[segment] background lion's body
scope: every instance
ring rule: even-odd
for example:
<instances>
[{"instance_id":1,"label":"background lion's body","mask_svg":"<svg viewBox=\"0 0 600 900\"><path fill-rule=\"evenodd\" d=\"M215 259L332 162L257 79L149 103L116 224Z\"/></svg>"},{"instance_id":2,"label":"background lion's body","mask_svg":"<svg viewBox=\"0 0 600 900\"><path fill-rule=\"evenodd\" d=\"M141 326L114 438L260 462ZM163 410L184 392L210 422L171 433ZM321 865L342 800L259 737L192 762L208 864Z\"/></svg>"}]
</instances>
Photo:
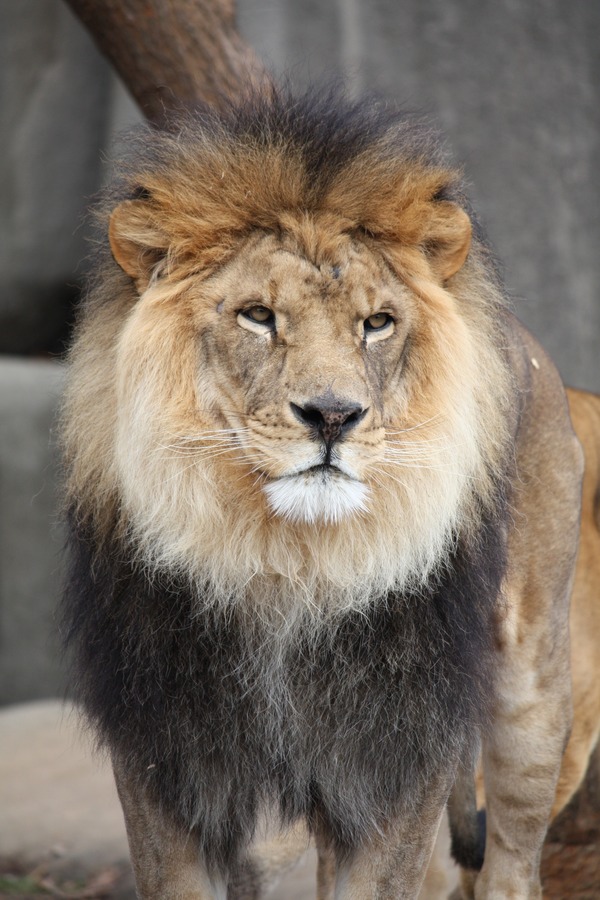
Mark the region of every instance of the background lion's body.
<instances>
[{"instance_id":1,"label":"background lion's body","mask_svg":"<svg viewBox=\"0 0 600 900\"><path fill-rule=\"evenodd\" d=\"M111 254L104 251L75 341L64 431L69 477L72 565L66 615L85 709L113 756L141 897L223 897L229 873L238 867L262 811L275 808L283 823L306 819L321 845L321 896L356 897L415 897L456 768L475 759L479 729L490 722L484 745L489 831L478 895L538 896L537 862L570 720L567 614L578 526L581 461L558 373L533 339L504 309L502 292L480 234L474 235L458 180L427 133L388 113L311 96L294 100L273 93L220 116L206 112L174 133L145 138L109 206Z\"/></svg>"},{"instance_id":2,"label":"background lion's body","mask_svg":"<svg viewBox=\"0 0 600 900\"><path fill-rule=\"evenodd\" d=\"M578 556L571 600L570 628L571 640L571 670L573 685L574 718L572 731L563 760L553 815L557 814L572 797L585 775L590 756L597 744L600 733L600 675L598 666L600 639L600 398L592 394L567 388L570 412L575 430L584 450L585 462L581 527Z\"/></svg>"}]
</instances>

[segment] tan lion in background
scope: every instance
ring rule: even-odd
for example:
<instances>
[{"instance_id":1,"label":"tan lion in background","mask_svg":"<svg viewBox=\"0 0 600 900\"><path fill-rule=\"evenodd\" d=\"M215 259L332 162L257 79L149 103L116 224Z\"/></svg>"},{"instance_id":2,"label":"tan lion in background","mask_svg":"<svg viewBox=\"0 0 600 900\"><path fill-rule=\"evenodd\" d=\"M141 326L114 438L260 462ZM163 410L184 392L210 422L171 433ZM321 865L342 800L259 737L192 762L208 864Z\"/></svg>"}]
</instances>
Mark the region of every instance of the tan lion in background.
<instances>
[{"instance_id":1,"label":"tan lion in background","mask_svg":"<svg viewBox=\"0 0 600 900\"><path fill-rule=\"evenodd\" d=\"M417 898L449 793L454 854L468 872L464 888L478 899L541 898L538 865L572 719L568 618L579 526L582 459L559 376L544 351L508 311L492 260L451 167L430 134L386 107L353 105L336 96L290 97L275 91L219 113L203 110L164 133L142 132L106 205L104 232L90 290L76 333L64 419L72 566L64 612L80 701L102 744L111 752L141 898L201 900L244 896L257 826L265 817L283 831L304 822L318 842L320 900ZM577 720L558 789L565 798L576 788L598 730ZM488 827L483 861L474 800L474 765L482 748ZM597 400L576 394L574 414L589 422ZM597 709L597 696L582 701L575 669L576 711ZM592 530L582 553L594 553Z\"/></svg>"}]
</instances>

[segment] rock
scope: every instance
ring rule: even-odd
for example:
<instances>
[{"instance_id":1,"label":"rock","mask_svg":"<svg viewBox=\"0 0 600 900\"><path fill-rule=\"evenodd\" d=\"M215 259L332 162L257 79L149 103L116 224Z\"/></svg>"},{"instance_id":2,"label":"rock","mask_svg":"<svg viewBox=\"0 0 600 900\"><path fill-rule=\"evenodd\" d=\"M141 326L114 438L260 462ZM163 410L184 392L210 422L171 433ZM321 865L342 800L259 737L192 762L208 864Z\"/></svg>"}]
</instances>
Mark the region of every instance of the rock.
<instances>
[{"instance_id":1,"label":"rock","mask_svg":"<svg viewBox=\"0 0 600 900\"><path fill-rule=\"evenodd\" d=\"M4 88L0 101L0 131L4 137L0 165L0 352L25 353L59 349L71 314L70 307L77 290L78 268L85 253L82 219L90 198L102 184L101 149L107 144L112 76L84 29L61 0L21 0L0 5L0 75Z\"/></svg>"},{"instance_id":2,"label":"rock","mask_svg":"<svg viewBox=\"0 0 600 900\"><path fill-rule=\"evenodd\" d=\"M41 701L36 703L7 707L0 711L0 849L1 871L37 872L37 878L49 877L56 881L66 876L85 878L113 868L120 874L128 871L128 850L124 825L111 771L105 760L92 756L90 743L79 727L73 710L57 701Z\"/></svg>"},{"instance_id":3,"label":"rock","mask_svg":"<svg viewBox=\"0 0 600 900\"><path fill-rule=\"evenodd\" d=\"M55 614L61 589L63 536L59 523L58 479L59 475L58 451L51 436L64 380L64 368L59 362L26 360L0 357L0 635L0 705L24 700L59 695L64 687L58 657L58 644Z\"/></svg>"}]
</instances>

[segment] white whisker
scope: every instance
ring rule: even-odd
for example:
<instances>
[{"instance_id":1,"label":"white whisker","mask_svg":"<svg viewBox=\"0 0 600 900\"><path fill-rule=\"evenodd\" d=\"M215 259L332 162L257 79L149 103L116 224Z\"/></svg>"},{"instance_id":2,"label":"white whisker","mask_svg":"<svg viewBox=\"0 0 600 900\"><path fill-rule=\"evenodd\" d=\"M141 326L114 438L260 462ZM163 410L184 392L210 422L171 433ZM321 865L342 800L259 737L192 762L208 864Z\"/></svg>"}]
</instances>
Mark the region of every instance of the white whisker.
<instances>
[{"instance_id":1,"label":"white whisker","mask_svg":"<svg viewBox=\"0 0 600 900\"><path fill-rule=\"evenodd\" d=\"M437 453L422 453L396 452L390 449L386 448L382 455L383 458L399 462L406 461L408 462L413 461L434 462L451 458L451 455L446 451L441 451Z\"/></svg>"},{"instance_id":2,"label":"white whisker","mask_svg":"<svg viewBox=\"0 0 600 900\"><path fill-rule=\"evenodd\" d=\"M439 471L447 470L455 464L450 461L435 463L430 463L426 460L415 458L409 458L403 459L393 458L386 455L383 459L383 463L387 463L400 468L418 468Z\"/></svg>"},{"instance_id":3,"label":"white whisker","mask_svg":"<svg viewBox=\"0 0 600 900\"><path fill-rule=\"evenodd\" d=\"M235 447L230 447L218 448L213 448L201 449L185 453L171 452L161 458L166 461L170 459L186 459L207 460L228 454L238 451L239 453L239 448Z\"/></svg>"},{"instance_id":4,"label":"white whisker","mask_svg":"<svg viewBox=\"0 0 600 900\"><path fill-rule=\"evenodd\" d=\"M421 439L423 440L416 441L412 439L406 440L391 440L386 437L385 442L386 446L413 447L425 447L431 445L438 445L445 446L447 442L441 438Z\"/></svg>"},{"instance_id":5,"label":"white whisker","mask_svg":"<svg viewBox=\"0 0 600 900\"><path fill-rule=\"evenodd\" d=\"M404 429L398 430L388 430L386 427L386 435L392 435L405 434L422 428L434 422L438 421L442 418L441 414L438 414L413 426Z\"/></svg>"}]
</instances>

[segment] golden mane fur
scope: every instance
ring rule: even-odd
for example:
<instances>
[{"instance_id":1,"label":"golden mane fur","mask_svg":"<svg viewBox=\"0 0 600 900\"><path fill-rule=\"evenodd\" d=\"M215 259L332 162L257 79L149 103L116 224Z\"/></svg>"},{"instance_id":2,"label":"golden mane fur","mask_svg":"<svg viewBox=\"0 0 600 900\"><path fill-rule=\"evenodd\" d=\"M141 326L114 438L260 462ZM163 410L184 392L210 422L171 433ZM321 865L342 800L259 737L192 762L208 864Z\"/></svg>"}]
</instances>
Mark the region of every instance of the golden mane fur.
<instances>
[{"instance_id":1,"label":"golden mane fur","mask_svg":"<svg viewBox=\"0 0 600 900\"><path fill-rule=\"evenodd\" d=\"M321 158L317 170L299 130L280 122L260 129L207 115L200 124L183 123L175 134L154 135L126 170L119 197L108 198L112 252L99 267L71 357L71 382L64 410L70 503L101 537L118 526L145 565L183 573L202 586L205 602L230 603L252 595L269 605L290 602L333 610L367 604L373 597L423 581L444 558L459 534L477 524L501 471L509 427L510 379L498 335L501 298L482 245L471 236L456 172L442 162L437 150L426 152L422 132L405 123L367 122L361 141L336 159ZM297 522L273 515L256 472L256 449L232 436L252 420L228 385L229 373L220 356L207 357L201 334L214 326L221 293L244 299L254 290L246 261L260 270L281 247L318 270L347 265L347 293L381 289L396 294L410 333L410 360L403 382L386 384L368 402L381 410L372 461L365 467L366 509L332 524ZM298 297L302 297L301 277L291 269L281 274L284 283L299 279ZM309 296L298 304L322 303Z\"/></svg>"}]
</instances>

